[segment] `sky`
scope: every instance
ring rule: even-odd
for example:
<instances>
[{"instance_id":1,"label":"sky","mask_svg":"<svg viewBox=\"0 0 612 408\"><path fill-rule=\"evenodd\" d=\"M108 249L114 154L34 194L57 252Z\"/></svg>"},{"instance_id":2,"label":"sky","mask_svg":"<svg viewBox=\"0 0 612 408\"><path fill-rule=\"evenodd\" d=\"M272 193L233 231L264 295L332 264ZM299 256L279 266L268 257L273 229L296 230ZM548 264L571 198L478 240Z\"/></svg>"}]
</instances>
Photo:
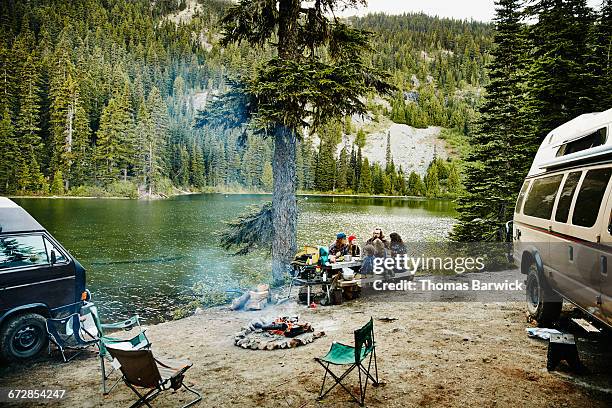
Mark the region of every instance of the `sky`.
<instances>
[{"instance_id":1,"label":"sky","mask_svg":"<svg viewBox=\"0 0 612 408\"><path fill-rule=\"evenodd\" d=\"M368 0L368 4L367 8L360 7L359 10L350 9L340 14L344 16L357 15L362 15L372 12L384 12L388 14L401 14L407 12L423 12L429 15L436 15L442 17L483 21L487 22L493 19L495 12L494 0ZM590 6L595 7L601 3L601 0L587 0Z\"/></svg>"}]
</instances>

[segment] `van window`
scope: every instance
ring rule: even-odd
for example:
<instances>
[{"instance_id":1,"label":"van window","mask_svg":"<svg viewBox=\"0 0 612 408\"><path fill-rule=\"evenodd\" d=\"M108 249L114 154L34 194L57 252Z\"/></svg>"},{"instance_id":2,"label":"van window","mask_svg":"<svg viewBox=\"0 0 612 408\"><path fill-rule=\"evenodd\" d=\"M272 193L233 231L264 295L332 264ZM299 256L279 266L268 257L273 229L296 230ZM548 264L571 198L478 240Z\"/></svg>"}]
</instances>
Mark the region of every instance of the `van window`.
<instances>
[{"instance_id":1,"label":"van window","mask_svg":"<svg viewBox=\"0 0 612 408\"><path fill-rule=\"evenodd\" d=\"M605 144L607 137L607 128L601 128L595 132L570 142L562 145L557 152L556 157L562 156L581 151Z\"/></svg>"},{"instance_id":2,"label":"van window","mask_svg":"<svg viewBox=\"0 0 612 408\"><path fill-rule=\"evenodd\" d=\"M529 181L525 181L519 193L517 200L515 209L515 213L519 213L522 206L527 189L529 185Z\"/></svg>"},{"instance_id":3,"label":"van window","mask_svg":"<svg viewBox=\"0 0 612 408\"><path fill-rule=\"evenodd\" d=\"M42 235L32 235L30 236L23 236L5 237L0 239L0 269L38 265L45 265L49 264Z\"/></svg>"},{"instance_id":4,"label":"van window","mask_svg":"<svg viewBox=\"0 0 612 408\"><path fill-rule=\"evenodd\" d=\"M575 206L572 218L572 224L585 227L591 227L595 224L604 194L608 184L612 171L611 167L599 169L589 170L586 175L580 189Z\"/></svg>"},{"instance_id":5,"label":"van window","mask_svg":"<svg viewBox=\"0 0 612 408\"><path fill-rule=\"evenodd\" d=\"M573 172L568 175L564 184L558 203L555 217L555 221L565 223L568 221L569 211L573 196L581 176L582 172Z\"/></svg>"},{"instance_id":6,"label":"van window","mask_svg":"<svg viewBox=\"0 0 612 408\"><path fill-rule=\"evenodd\" d=\"M563 175L558 175L541 178L534 180L526 200L524 208L524 214L530 216L546 219L550 219L552 214L555 198L559 188Z\"/></svg>"},{"instance_id":7,"label":"van window","mask_svg":"<svg viewBox=\"0 0 612 408\"><path fill-rule=\"evenodd\" d=\"M52 257L51 256L51 251L55 252L56 259L56 263L66 263L67 261L66 257L64 256L60 250L47 239L45 238L44 240L46 248L46 250L49 261L51 261Z\"/></svg>"}]
</instances>

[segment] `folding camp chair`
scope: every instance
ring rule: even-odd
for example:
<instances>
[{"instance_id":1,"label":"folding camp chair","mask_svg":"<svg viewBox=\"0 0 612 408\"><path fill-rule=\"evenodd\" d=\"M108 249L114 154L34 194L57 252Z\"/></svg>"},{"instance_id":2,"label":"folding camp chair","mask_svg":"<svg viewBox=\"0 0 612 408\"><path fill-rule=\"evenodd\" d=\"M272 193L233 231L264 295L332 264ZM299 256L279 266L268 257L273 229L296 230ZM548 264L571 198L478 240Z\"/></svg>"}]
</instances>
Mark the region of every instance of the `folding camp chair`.
<instances>
[{"instance_id":1,"label":"folding camp chair","mask_svg":"<svg viewBox=\"0 0 612 408\"><path fill-rule=\"evenodd\" d=\"M129 408L135 408L144 404L151 408L150 402L162 392L171 389L177 390L183 387L188 391L196 395L196 398L181 408L186 408L200 401L202 398L200 393L188 387L184 382L184 376L186 371L193 365L188 361L169 360L161 361L155 358L151 350L122 350L112 345L108 345L107 349L113 358L117 359L120 364L120 369L123 375L122 380L140 399ZM145 393L140 393L136 388L137 387L150 390Z\"/></svg>"},{"instance_id":2,"label":"folding camp chair","mask_svg":"<svg viewBox=\"0 0 612 408\"><path fill-rule=\"evenodd\" d=\"M379 386L373 327L373 319L371 318L369 322L360 329L354 331L355 347L335 342L331 346L329 352L323 357L314 359L325 369L325 373L318 399L324 398L338 384L342 386L357 403L364 406L368 380L372 380L373 386ZM360 392L359 399L341 382L357 367L359 374L359 388ZM342 375L338 376L331 371L329 365L351 365ZM335 381L333 385L323 393L328 372ZM374 361L375 374L375 378L371 375L370 371L372 360ZM370 356L366 370L366 368L363 363L368 355ZM362 382L362 372L365 377L365 383Z\"/></svg>"},{"instance_id":3,"label":"folding camp chair","mask_svg":"<svg viewBox=\"0 0 612 408\"><path fill-rule=\"evenodd\" d=\"M68 362L78 355L83 351L89 347L97 344L98 340L92 337L87 338L83 336L84 332L81 323L80 315L76 313L67 317L59 319L46 319L46 326L47 332L50 340L48 348L49 354L51 354L51 343L55 344L62 355L64 362ZM70 349L78 351L69 358L66 357L66 351Z\"/></svg>"},{"instance_id":4,"label":"folding camp chair","mask_svg":"<svg viewBox=\"0 0 612 408\"><path fill-rule=\"evenodd\" d=\"M128 319L118 323L102 324L96 306L90 303L83 307L81 311L84 317L83 328L86 334L98 340L98 345L101 373L101 387L104 395L109 393L120 383L121 377L108 389L106 383L115 370L112 364L109 373L106 369L106 360L112 363L112 358L105 347L108 345L115 345L115 347L126 350L150 348L151 344L146 336L145 331L140 325L139 316L135 315ZM136 334L126 338L120 337L109 336L105 334L105 329L118 330L122 329L128 331L137 326L138 330Z\"/></svg>"}]
</instances>

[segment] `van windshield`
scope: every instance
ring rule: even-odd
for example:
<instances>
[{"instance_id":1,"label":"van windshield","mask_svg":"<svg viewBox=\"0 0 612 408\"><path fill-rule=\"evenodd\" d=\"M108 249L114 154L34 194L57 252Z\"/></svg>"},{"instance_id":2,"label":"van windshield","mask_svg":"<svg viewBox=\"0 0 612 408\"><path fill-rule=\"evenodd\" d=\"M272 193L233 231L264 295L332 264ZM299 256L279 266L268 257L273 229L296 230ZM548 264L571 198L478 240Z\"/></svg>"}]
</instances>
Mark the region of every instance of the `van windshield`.
<instances>
[{"instance_id":1,"label":"van windshield","mask_svg":"<svg viewBox=\"0 0 612 408\"><path fill-rule=\"evenodd\" d=\"M0 238L0 269L49 264L49 262L42 235L31 235L29 236L16 236Z\"/></svg>"}]
</instances>

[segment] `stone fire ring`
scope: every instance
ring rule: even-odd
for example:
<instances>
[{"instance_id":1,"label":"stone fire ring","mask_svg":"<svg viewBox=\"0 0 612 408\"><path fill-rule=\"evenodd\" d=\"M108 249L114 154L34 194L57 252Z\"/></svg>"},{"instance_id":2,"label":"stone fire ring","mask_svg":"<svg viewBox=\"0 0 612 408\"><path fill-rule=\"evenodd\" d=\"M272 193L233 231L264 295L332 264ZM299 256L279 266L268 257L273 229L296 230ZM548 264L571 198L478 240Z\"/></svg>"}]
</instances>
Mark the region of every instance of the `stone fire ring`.
<instances>
[{"instance_id":1,"label":"stone fire ring","mask_svg":"<svg viewBox=\"0 0 612 408\"><path fill-rule=\"evenodd\" d=\"M260 350L268 350L293 348L305 345L325 335L324 331L318 331L306 332L291 338L283 335L273 334L265 330L259 329L253 330L246 328L235 334L234 340L234 344L245 349Z\"/></svg>"}]
</instances>

